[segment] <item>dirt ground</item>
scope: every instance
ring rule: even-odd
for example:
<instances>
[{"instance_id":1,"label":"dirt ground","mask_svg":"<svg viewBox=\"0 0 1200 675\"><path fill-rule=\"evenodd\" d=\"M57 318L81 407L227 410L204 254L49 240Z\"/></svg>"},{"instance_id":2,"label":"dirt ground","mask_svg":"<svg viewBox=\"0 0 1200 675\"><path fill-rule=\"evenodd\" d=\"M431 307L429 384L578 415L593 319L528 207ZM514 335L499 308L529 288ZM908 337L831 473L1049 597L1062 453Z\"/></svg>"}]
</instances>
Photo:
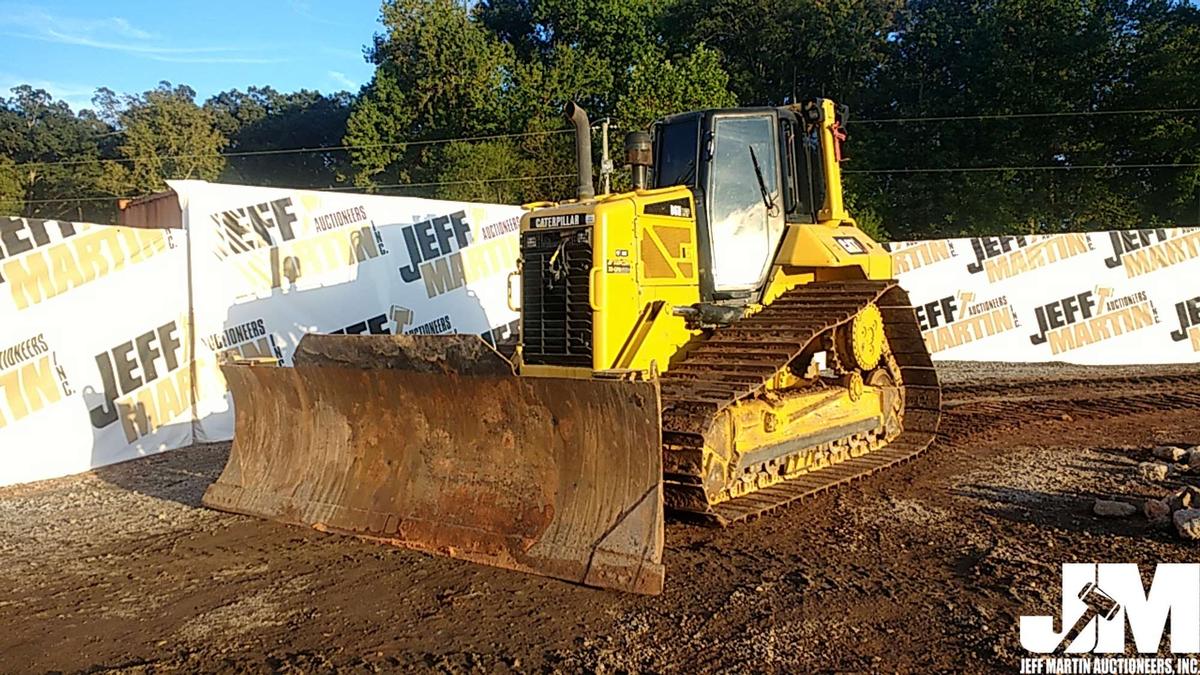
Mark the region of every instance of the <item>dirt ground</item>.
<instances>
[{"instance_id":1,"label":"dirt ground","mask_svg":"<svg viewBox=\"0 0 1200 675\"><path fill-rule=\"evenodd\" d=\"M1101 519L1090 513L1095 496L1134 500L1166 494L1178 482L1146 483L1133 470L1155 443L1200 444L1200 367L1107 369L950 363L942 368L947 408L939 441L913 463L726 531L668 522L666 559L668 587L660 598L601 591L202 509L199 498L222 467L229 448L223 444L193 447L64 479L0 490L0 672L185 672L596 672L1015 671L1019 664L1018 615L1058 613L1060 562L1178 562L1196 560L1196 548L1141 518Z\"/></svg>"}]
</instances>

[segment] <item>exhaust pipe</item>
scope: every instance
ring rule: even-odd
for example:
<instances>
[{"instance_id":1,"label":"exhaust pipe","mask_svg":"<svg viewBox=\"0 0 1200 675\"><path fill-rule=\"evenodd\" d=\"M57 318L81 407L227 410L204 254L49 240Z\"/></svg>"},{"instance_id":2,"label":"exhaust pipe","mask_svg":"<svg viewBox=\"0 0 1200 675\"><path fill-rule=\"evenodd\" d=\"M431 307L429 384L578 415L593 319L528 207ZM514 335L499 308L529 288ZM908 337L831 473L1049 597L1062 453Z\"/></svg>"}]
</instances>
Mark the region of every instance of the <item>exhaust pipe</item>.
<instances>
[{"instance_id":1,"label":"exhaust pipe","mask_svg":"<svg viewBox=\"0 0 1200 675\"><path fill-rule=\"evenodd\" d=\"M644 131L634 131L628 133L625 138L624 145L626 156L626 162L631 168L633 189L638 190L647 188L649 184L649 170L652 163L653 148L650 134Z\"/></svg>"},{"instance_id":2,"label":"exhaust pipe","mask_svg":"<svg viewBox=\"0 0 1200 675\"><path fill-rule=\"evenodd\" d=\"M576 158L578 179L577 198L583 200L594 198L595 194L592 173L592 157L590 124L586 111L573 102L568 102L564 109L564 116L573 124L575 131Z\"/></svg>"}]
</instances>

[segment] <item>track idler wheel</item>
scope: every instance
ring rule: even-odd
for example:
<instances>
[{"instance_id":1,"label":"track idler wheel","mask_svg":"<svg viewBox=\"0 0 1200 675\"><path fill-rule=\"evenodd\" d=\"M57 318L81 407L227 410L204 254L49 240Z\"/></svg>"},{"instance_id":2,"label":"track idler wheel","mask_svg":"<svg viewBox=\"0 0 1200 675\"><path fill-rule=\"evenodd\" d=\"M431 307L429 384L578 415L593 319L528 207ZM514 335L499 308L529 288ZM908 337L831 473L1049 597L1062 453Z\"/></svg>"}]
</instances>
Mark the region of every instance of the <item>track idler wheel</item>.
<instances>
[{"instance_id":1,"label":"track idler wheel","mask_svg":"<svg viewBox=\"0 0 1200 675\"><path fill-rule=\"evenodd\" d=\"M851 401L856 402L861 399L864 389L864 383L862 375L859 371L852 371L843 377L843 382L846 387L848 395Z\"/></svg>"},{"instance_id":2,"label":"track idler wheel","mask_svg":"<svg viewBox=\"0 0 1200 675\"><path fill-rule=\"evenodd\" d=\"M856 368L866 372L877 367L882 357L886 338L884 332L882 315L878 307L872 303L862 308L849 323L839 328L836 347L843 366L848 369Z\"/></svg>"}]
</instances>

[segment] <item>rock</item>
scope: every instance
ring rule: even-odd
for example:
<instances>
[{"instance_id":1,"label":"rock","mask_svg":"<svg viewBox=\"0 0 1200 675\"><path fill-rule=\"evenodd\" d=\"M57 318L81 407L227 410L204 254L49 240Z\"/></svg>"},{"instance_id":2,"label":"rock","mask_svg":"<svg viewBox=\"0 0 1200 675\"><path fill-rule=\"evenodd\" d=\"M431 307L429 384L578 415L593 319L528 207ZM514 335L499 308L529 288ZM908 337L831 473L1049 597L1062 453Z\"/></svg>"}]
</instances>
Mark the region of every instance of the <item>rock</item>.
<instances>
[{"instance_id":1,"label":"rock","mask_svg":"<svg viewBox=\"0 0 1200 675\"><path fill-rule=\"evenodd\" d=\"M1158 462L1143 462L1138 464L1139 474L1147 480L1154 481L1161 481L1166 479L1171 474L1172 466Z\"/></svg>"},{"instance_id":2,"label":"rock","mask_svg":"<svg viewBox=\"0 0 1200 675\"><path fill-rule=\"evenodd\" d=\"M1158 499L1150 499L1145 502L1143 506L1143 512L1146 518L1153 524L1162 525L1168 523L1171 517L1172 511L1171 507L1166 500Z\"/></svg>"},{"instance_id":3,"label":"rock","mask_svg":"<svg viewBox=\"0 0 1200 675\"><path fill-rule=\"evenodd\" d=\"M1174 463L1179 463L1184 461L1188 456L1188 451L1182 448L1175 446L1158 446L1152 450L1152 455L1159 459Z\"/></svg>"},{"instance_id":4,"label":"rock","mask_svg":"<svg viewBox=\"0 0 1200 675\"><path fill-rule=\"evenodd\" d=\"M1096 499L1094 504L1093 511L1097 516L1106 517L1125 517L1130 516L1136 513L1137 509L1134 505L1125 502L1108 500Z\"/></svg>"},{"instance_id":5,"label":"rock","mask_svg":"<svg viewBox=\"0 0 1200 675\"><path fill-rule=\"evenodd\" d=\"M1187 451L1186 463L1191 471L1196 472L1200 472L1200 446L1194 446Z\"/></svg>"},{"instance_id":6,"label":"rock","mask_svg":"<svg viewBox=\"0 0 1200 675\"><path fill-rule=\"evenodd\" d=\"M1173 520L1176 530L1180 537L1191 540L1195 540L1200 539L1200 509L1182 509L1173 513Z\"/></svg>"},{"instance_id":7,"label":"rock","mask_svg":"<svg viewBox=\"0 0 1200 675\"><path fill-rule=\"evenodd\" d=\"M1193 486L1188 486L1169 496L1166 500L1172 512L1184 509L1200 509L1200 489Z\"/></svg>"}]
</instances>

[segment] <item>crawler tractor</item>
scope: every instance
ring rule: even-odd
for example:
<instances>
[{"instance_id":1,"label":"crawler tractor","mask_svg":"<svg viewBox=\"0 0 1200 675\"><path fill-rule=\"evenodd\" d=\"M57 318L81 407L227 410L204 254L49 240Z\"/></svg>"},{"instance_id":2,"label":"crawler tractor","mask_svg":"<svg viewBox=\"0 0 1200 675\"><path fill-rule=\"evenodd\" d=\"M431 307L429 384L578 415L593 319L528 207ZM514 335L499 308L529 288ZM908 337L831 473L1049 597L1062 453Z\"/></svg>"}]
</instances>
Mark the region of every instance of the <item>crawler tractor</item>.
<instances>
[{"instance_id":1,"label":"crawler tractor","mask_svg":"<svg viewBox=\"0 0 1200 675\"><path fill-rule=\"evenodd\" d=\"M228 465L203 500L211 506L592 585L646 593L661 591L664 513L722 526L753 517L904 461L922 451L934 437L941 411L940 387L908 297L893 279L889 254L859 229L844 208L840 167L845 112L826 99L783 107L707 110L670 116L624 141L633 187L625 193L594 194L590 126L585 112L571 103L565 110L575 129L579 186L575 200L530 204L520 224L520 258L510 283L510 300L521 312L519 343L507 358L477 336L304 336L290 369L234 363L223 368L235 401L236 435ZM783 508L775 517L803 521L803 511Z\"/></svg>"}]
</instances>

